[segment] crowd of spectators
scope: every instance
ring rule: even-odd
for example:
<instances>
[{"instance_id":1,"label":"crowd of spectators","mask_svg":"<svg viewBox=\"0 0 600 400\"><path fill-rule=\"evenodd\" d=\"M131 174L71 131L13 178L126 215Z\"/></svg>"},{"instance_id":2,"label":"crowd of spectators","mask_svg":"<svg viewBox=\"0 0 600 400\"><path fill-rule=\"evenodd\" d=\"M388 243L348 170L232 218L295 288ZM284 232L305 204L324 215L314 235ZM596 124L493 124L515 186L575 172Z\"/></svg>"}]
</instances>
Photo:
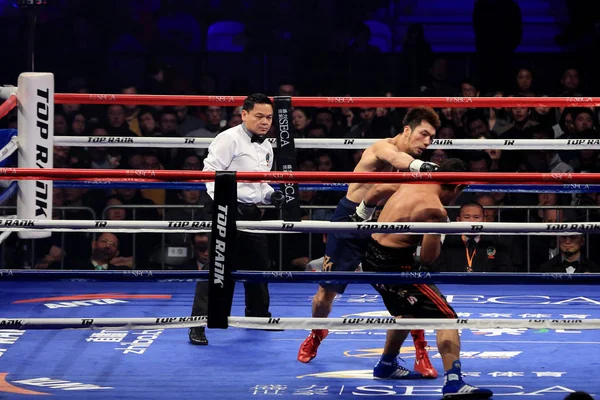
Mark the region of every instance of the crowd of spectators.
<instances>
[{"instance_id":1,"label":"crowd of spectators","mask_svg":"<svg viewBox=\"0 0 600 400\"><path fill-rule=\"evenodd\" d=\"M241 107L154 107L106 105L55 105L55 135L142 137L214 137L227 128L241 123ZM115 267L145 269L161 268L178 269L193 257L193 241L191 235L173 234L118 234L102 240L83 234L55 234L50 238L28 243L26 252L15 234L5 243L4 266L26 265L35 268L68 268L86 261L93 252L108 252L113 255L109 263ZM442 122L436 138L519 139L583 138L599 139L597 110L593 108L477 108L438 109ZM111 220L203 220L205 216L202 207L208 196L201 190L54 188L55 218L68 219L104 218ZM597 210L585 207L600 205L600 197L596 193L570 194L493 192L489 193L464 192L456 204L479 203L484 221L532 222L541 221L550 222L596 220ZM436 162L452 156L466 160L470 172L599 172L598 150L564 151L545 150L525 151L487 150L483 151L445 150L428 150L422 158ZM401 120L407 109L349 108L293 108L292 121L298 138L384 138L392 136L401 129ZM80 147L55 146L54 151L54 166L58 168L103 168L201 170L207 149ZM484 268L503 271L538 271L549 260L560 253L563 242L551 237L530 237L526 242L516 235L493 238L497 243L482 250L498 262ZM325 235L271 235L273 269L304 270L311 260L323 256ZM297 167L303 171L351 171L362 154L362 150L297 149ZM568 67L558 79L563 87L559 93L536 93L535 71L523 67L514 75L514 89L486 94L496 96L583 96L578 69ZM328 191L301 191L300 200L303 207L303 218L327 220L334 206L344 192ZM481 95L477 81L465 78L456 89L434 79L422 92L428 96L451 94L458 96L472 97ZM145 93L151 89L169 91L163 70L159 68L143 87L127 86L120 87L120 93ZM597 260L596 234L574 240L584 259ZM301 91L291 82L283 82L270 95L297 95ZM85 79L76 78L69 81L70 92L89 92ZM6 117L5 127L16 127L16 113ZM265 209L265 218L277 219L274 209ZM457 210L452 210L452 219L462 219ZM441 264L440 269L464 268ZM139 205L151 205L157 208L134 208ZM510 206L527 206L531 209L515 209ZM575 208L555 210L553 206ZM59 210L64 206L76 209Z\"/></svg>"},{"instance_id":2,"label":"crowd of spectators","mask_svg":"<svg viewBox=\"0 0 600 400\"><path fill-rule=\"evenodd\" d=\"M375 1L360 12L350 10L336 18L337 24L304 23L315 16L311 8L283 3L255 17L256 1L220 0L198 5L185 1L137 0L90 3L79 0L62 0L40 12L36 42L42 58L59 43L66 50L56 77L57 92L80 93L109 91L130 94L220 94L221 77L193 70L186 57L198 54L204 67L210 64L205 39L208 27L234 9L245 26L244 35L249 56L259 47L274 55L281 39L298 53L306 52L306 64L296 66L302 70L265 93L271 95L488 96L557 96L580 97L588 94L583 81L587 75L576 66L568 66L551 80L556 89L547 90L547 68L519 68L510 75L510 80L492 92L474 76L457 82L446 57L432 53L421 26L410 27L397 64L408 85L400 84L394 77L376 77L374 66L379 49L369 44L369 30L361 21L388 2ZM111 255L109 264L100 259L99 266L142 269L194 267L194 239L190 234L120 234L101 237L79 234L53 234L51 238L25 242L13 234L3 244L3 267L63 268L87 264L93 254ZM241 123L240 107L153 107L113 104L108 106L67 104L55 106L55 136L183 137L213 138L223 130ZM436 138L519 139L583 138L598 139L598 110L594 108L464 108L437 109L442 122ZM154 220L203 220L207 194L200 190L54 188L55 219ZM574 194L472 193L464 193L451 213L452 219L463 220L457 207L466 204L481 204L484 221L569 221L594 220L599 213L589 206L600 205L600 198L596 193ZM368 108L293 108L292 119L297 138L387 138L402 129L401 122L407 109L378 107ZM102 168L202 170L206 149L83 147L54 147L54 168ZM533 151L449 151L429 150L421 157L435 163L452 156L465 159L471 172L597 172L600 167L596 150L568 151L539 150ZM485 265L488 270L536 271L560 252L561 242L555 238L530 237L527 241L504 235L482 250L496 261ZM299 235L270 235L273 269L302 270L323 255L325 235ZM297 150L297 167L304 171L351 171L362 154L362 150ZM314 89L331 75L323 71L331 67L322 62L320 73L311 73L316 61L313 56L323 51L358 54L366 63L353 69L352 89L339 89L342 80ZM343 191L300 191L303 218L327 220ZM71 54L93 53L99 49L122 57L102 60L98 68L108 68L103 80L90 73L94 65L82 70L83 77L64 71ZM596 235L588 235L576 241L587 259L596 260L600 246L595 246ZM319 1L319 18L332 18L344 3L338 0ZM0 121L1 128L16 128L17 119L15 111ZM13 43L24 43L24 29L12 30ZM0 1L2 15L10 16L20 11ZM249 94L254 85L246 81L234 94ZM138 65L139 55L162 54ZM273 209L265 209L265 218L279 218ZM292 32L291 38L286 38L281 26ZM460 268L440 264L439 269ZM556 211L555 206L576 208ZM531 209L516 209L511 206L525 206Z\"/></svg>"}]
</instances>

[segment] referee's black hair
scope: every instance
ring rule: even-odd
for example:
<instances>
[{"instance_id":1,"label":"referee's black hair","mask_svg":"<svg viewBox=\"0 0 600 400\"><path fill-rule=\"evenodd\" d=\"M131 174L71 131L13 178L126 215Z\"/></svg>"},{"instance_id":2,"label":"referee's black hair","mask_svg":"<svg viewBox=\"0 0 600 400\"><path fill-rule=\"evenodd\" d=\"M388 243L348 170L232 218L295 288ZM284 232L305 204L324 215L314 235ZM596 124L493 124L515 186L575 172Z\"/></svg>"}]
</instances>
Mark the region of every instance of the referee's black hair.
<instances>
[{"instance_id":1,"label":"referee's black hair","mask_svg":"<svg viewBox=\"0 0 600 400\"><path fill-rule=\"evenodd\" d=\"M256 104L267 104L273 106L271 99L267 95L260 93L254 93L248 96L247 96L244 102L242 109L248 112L252 110Z\"/></svg>"}]
</instances>

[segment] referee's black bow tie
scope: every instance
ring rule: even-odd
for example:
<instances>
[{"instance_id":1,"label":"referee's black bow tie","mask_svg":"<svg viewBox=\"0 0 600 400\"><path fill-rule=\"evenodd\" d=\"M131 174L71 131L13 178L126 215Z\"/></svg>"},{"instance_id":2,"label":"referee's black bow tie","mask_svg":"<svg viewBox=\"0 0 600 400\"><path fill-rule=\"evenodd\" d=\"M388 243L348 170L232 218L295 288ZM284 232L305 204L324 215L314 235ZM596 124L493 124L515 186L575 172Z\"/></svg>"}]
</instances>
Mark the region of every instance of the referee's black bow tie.
<instances>
[{"instance_id":1,"label":"referee's black bow tie","mask_svg":"<svg viewBox=\"0 0 600 400\"><path fill-rule=\"evenodd\" d=\"M570 267L572 267L576 269L579 267L580 267L580 261L576 261L570 262L564 259L562 263L565 268Z\"/></svg>"},{"instance_id":2,"label":"referee's black bow tie","mask_svg":"<svg viewBox=\"0 0 600 400\"><path fill-rule=\"evenodd\" d=\"M266 138L266 135L261 135L253 134L251 138L251 142L253 143L256 142L260 144L262 144Z\"/></svg>"}]
</instances>

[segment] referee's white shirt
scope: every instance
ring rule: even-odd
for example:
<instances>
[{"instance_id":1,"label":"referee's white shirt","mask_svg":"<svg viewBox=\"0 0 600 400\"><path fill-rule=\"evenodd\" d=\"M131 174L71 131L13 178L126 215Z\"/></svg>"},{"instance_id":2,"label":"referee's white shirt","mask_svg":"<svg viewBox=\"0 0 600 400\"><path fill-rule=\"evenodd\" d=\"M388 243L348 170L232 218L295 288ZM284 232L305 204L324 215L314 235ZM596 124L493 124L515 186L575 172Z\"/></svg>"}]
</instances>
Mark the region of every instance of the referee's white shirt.
<instances>
[{"instance_id":1,"label":"referee's white shirt","mask_svg":"<svg viewBox=\"0 0 600 400\"><path fill-rule=\"evenodd\" d=\"M208 155L204 161L204 171L233 171L258 172L271 171L273 163L273 151L271 143L266 139L261 145L257 142L251 143L252 136L243 123L218 134L208 147ZM267 183L237 183L237 190L238 201L247 204L269 204L274 189ZM214 200L214 182L206 182L207 194Z\"/></svg>"}]
</instances>

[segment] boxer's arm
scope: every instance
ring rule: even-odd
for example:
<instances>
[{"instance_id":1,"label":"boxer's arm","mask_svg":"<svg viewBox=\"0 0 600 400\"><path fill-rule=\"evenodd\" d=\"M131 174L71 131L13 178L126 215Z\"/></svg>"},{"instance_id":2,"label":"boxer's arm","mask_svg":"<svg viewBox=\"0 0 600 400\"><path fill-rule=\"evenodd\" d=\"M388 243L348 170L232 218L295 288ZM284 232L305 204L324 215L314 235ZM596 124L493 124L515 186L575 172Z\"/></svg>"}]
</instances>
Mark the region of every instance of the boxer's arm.
<instances>
[{"instance_id":1,"label":"boxer's arm","mask_svg":"<svg viewBox=\"0 0 600 400\"><path fill-rule=\"evenodd\" d=\"M409 170L409 167L415 159L411 156L406 153L398 151L395 146L389 144L378 147L375 151L375 155L378 160L383 161L389 164L393 167L399 170L404 171Z\"/></svg>"},{"instance_id":2,"label":"boxer's arm","mask_svg":"<svg viewBox=\"0 0 600 400\"><path fill-rule=\"evenodd\" d=\"M385 143L374 149L374 153L376 158L389 164L393 167L401 171L420 172L433 172L440 168L437 164L416 159L406 153L398 151L395 146L388 143Z\"/></svg>"},{"instance_id":3,"label":"boxer's arm","mask_svg":"<svg viewBox=\"0 0 600 400\"><path fill-rule=\"evenodd\" d=\"M356 214L360 220L365 221L371 220L376 211L376 207L382 203L385 203L397 190L400 186L400 184L376 184L371 187L358 207L357 206Z\"/></svg>"},{"instance_id":4,"label":"boxer's arm","mask_svg":"<svg viewBox=\"0 0 600 400\"><path fill-rule=\"evenodd\" d=\"M366 204L374 207L383 203L384 203L400 188L401 184L374 184L369 190L365 196L363 201Z\"/></svg>"},{"instance_id":5,"label":"boxer's arm","mask_svg":"<svg viewBox=\"0 0 600 400\"><path fill-rule=\"evenodd\" d=\"M442 243L441 234L425 234L423 237L422 242L420 258L421 263L427 265L431 264L440 256ZM425 222L447 222L447 213L443 210L433 210L429 212Z\"/></svg>"}]
</instances>

